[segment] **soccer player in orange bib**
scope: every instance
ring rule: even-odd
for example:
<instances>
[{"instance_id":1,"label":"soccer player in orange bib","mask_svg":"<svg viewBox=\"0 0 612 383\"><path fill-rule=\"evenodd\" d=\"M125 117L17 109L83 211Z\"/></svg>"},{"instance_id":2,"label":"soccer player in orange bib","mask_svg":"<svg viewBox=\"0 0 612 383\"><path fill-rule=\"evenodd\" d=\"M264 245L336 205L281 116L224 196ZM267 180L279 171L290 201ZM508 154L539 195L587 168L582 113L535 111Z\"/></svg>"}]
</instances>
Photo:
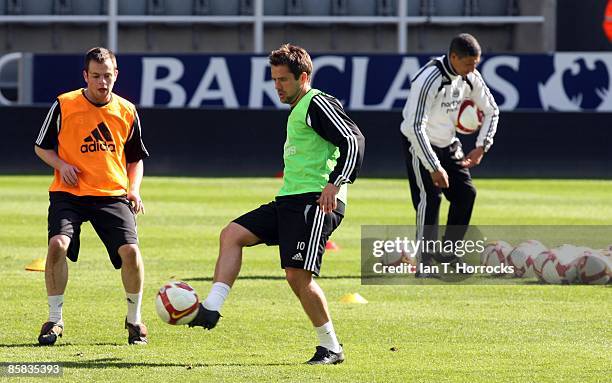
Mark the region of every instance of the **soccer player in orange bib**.
<instances>
[{"instance_id":1,"label":"soccer player in orange bib","mask_svg":"<svg viewBox=\"0 0 612 383\"><path fill-rule=\"evenodd\" d=\"M120 269L127 300L128 311L125 321L129 344L144 344L148 343L146 326L142 322L140 313L144 273L143 263L138 244L135 215L146 210L139 193L143 175L143 159L149 156L142 140L140 121L134 105L112 92L118 73L116 58L110 50L98 47L88 51L85 57L83 76L88 87L61 94L53 103L45 119L35 143L35 153L54 170L54 179L49 189L48 232L48 248L45 271L45 279L49 309L49 317L42 327L38 339L40 345L53 345L63 333L64 325L62 310L68 275L67 258L76 263L79 252L79 238L81 223L89 221L104 244L114 267Z\"/></svg>"}]
</instances>

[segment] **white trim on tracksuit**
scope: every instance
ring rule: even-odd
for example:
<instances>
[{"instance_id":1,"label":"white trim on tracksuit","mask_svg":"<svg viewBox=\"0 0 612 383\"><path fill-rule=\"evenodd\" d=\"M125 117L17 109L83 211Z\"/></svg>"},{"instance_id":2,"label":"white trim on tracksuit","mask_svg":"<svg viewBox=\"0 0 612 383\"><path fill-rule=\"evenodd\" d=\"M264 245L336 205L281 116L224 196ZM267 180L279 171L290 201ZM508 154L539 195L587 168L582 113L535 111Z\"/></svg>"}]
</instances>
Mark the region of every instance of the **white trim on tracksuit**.
<instances>
[{"instance_id":1,"label":"white trim on tracksuit","mask_svg":"<svg viewBox=\"0 0 612 383\"><path fill-rule=\"evenodd\" d=\"M52 105L45 119L41 128L38 136L36 142L37 145L40 145L44 139L47 133L48 128L51 124L52 117L54 113L55 109L59 104L57 100L55 100L55 101ZM57 123L59 127L59 122L58 120ZM58 119L59 120L59 116Z\"/></svg>"},{"instance_id":2,"label":"white trim on tracksuit","mask_svg":"<svg viewBox=\"0 0 612 383\"><path fill-rule=\"evenodd\" d=\"M424 235L425 221L427 205L427 194L421 175L420 162L417 156L416 152L412 146L410 148L410 152L412 156L412 164L415 176L419 190L419 202L416 214L417 229L416 232L416 240L420 240ZM417 254L418 259L420 258L421 252L419 247Z\"/></svg>"},{"instance_id":3,"label":"white trim on tracksuit","mask_svg":"<svg viewBox=\"0 0 612 383\"><path fill-rule=\"evenodd\" d=\"M322 95L320 94L313 97L312 100L315 104L319 106L336 128L346 140L348 144L347 158L343 168L339 176L333 182L334 185L339 186L350 181L350 175L353 173L357 160L358 149L357 138L348 127L343 119L339 115L331 103Z\"/></svg>"},{"instance_id":4,"label":"white trim on tracksuit","mask_svg":"<svg viewBox=\"0 0 612 383\"><path fill-rule=\"evenodd\" d=\"M304 269L308 270L314 273L319 274L316 265L319 243L320 243L325 215L317 204L314 214L310 237L305 260L304 263Z\"/></svg>"}]
</instances>

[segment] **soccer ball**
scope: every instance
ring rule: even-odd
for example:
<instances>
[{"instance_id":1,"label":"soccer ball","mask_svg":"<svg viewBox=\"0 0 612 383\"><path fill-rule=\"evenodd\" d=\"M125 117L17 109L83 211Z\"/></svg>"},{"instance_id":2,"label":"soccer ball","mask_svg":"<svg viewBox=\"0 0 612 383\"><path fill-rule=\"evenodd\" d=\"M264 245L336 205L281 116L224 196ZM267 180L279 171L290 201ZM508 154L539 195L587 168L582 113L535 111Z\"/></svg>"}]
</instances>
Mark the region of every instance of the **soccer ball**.
<instances>
[{"instance_id":1,"label":"soccer ball","mask_svg":"<svg viewBox=\"0 0 612 383\"><path fill-rule=\"evenodd\" d=\"M551 256L551 250L545 250L539 254L534 258L533 267L534 272L536 276L540 281L544 282L544 280L542 276L542 270L544 262ZM552 256L554 260L554 252Z\"/></svg>"},{"instance_id":2,"label":"soccer ball","mask_svg":"<svg viewBox=\"0 0 612 383\"><path fill-rule=\"evenodd\" d=\"M507 257L508 264L514 267L514 276L531 278L536 276L533 267L536 256L547 249L542 243L536 240L528 240L518 245Z\"/></svg>"},{"instance_id":3,"label":"soccer ball","mask_svg":"<svg viewBox=\"0 0 612 383\"><path fill-rule=\"evenodd\" d=\"M486 266L499 266L502 264L507 264L507 257L514 248L508 243L502 240L498 240L487 244L481 254L481 265ZM507 275L505 274L498 274L501 275Z\"/></svg>"},{"instance_id":4,"label":"soccer ball","mask_svg":"<svg viewBox=\"0 0 612 383\"><path fill-rule=\"evenodd\" d=\"M469 99L465 99L459 107L459 111L457 117L456 132L463 134L472 134L476 132L481 126L484 117L484 113L478 109L473 100Z\"/></svg>"},{"instance_id":5,"label":"soccer ball","mask_svg":"<svg viewBox=\"0 0 612 383\"><path fill-rule=\"evenodd\" d=\"M577 260L581 255L590 249L566 244L542 253L537 257L534 265L534 269L539 279L547 283L554 284L569 284L575 282L578 275Z\"/></svg>"},{"instance_id":6,"label":"soccer ball","mask_svg":"<svg viewBox=\"0 0 612 383\"><path fill-rule=\"evenodd\" d=\"M172 281L163 285L158 292L156 298L156 310L159 317L165 322L172 325L183 325L187 324L193 320L197 314L199 307L200 300L194 289L187 283L179 281Z\"/></svg>"},{"instance_id":7,"label":"soccer ball","mask_svg":"<svg viewBox=\"0 0 612 383\"><path fill-rule=\"evenodd\" d=\"M409 253L405 253L402 249L402 251L398 252L385 253L381 259L381 263L386 266L398 266L402 264L407 264L415 266L417 262L416 261L416 256Z\"/></svg>"},{"instance_id":8,"label":"soccer ball","mask_svg":"<svg viewBox=\"0 0 612 383\"><path fill-rule=\"evenodd\" d=\"M582 283L589 284L606 284L612 280L612 261L609 256L595 251L587 251L577 260L578 278Z\"/></svg>"}]
</instances>

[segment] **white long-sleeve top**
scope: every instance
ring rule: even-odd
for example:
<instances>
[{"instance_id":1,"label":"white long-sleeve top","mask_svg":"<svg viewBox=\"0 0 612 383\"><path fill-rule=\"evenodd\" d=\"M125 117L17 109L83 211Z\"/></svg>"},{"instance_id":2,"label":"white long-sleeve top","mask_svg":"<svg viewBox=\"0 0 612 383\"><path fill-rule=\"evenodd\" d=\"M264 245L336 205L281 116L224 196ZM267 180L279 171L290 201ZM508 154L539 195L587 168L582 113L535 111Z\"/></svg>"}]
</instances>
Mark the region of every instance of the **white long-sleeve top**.
<instances>
[{"instance_id":1,"label":"white long-sleeve top","mask_svg":"<svg viewBox=\"0 0 612 383\"><path fill-rule=\"evenodd\" d=\"M470 98L484 114L482 126L476 141L476 146L482 146L486 152L491 147L498 123L499 109L489 89L485 83L480 73L476 70L464 77L457 75L452 68L446 55L435 58L419 70L412 79L410 91L403 112L403 120L401 124L401 130L410 142L422 164L431 172L441 168L440 162L431 145L441 148L447 147L457 140L456 135L456 125L459 108L464 99Z\"/></svg>"}]
</instances>

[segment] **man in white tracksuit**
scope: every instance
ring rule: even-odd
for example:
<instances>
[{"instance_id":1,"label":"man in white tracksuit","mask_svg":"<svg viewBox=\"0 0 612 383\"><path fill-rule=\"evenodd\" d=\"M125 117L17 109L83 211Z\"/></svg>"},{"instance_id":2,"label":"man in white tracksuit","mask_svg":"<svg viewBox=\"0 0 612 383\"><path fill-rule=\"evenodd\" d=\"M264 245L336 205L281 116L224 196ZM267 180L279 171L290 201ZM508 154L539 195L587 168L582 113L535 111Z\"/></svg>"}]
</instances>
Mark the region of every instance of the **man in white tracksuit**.
<instances>
[{"instance_id":1,"label":"man in white tracksuit","mask_svg":"<svg viewBox=\"0 0 612 383\"><path fill-rule=\"evenodd\" d=\"M477 40L469 34L460 34L452 39L448 54L434 59L421 68L412 79L411 88L403 112L401 131L406 138L403 144L413 204L416 211L417 239L437 240L441 193L450 203L444 240L458 241L462 239L469 224L476 195L469 169L479 164L492 145L498 122L499 110L490 91L476 67L480 61L481 49ZM481 128L476 141L476 147L465 156L460 143L456 135L457 118L460 106L465 99L471 99L484 114ZM431 265L433 254L420 251L417 256L420 265ZM429 273L416 273L421 277L430 277Z\"/></svg>"}]
</instances>

